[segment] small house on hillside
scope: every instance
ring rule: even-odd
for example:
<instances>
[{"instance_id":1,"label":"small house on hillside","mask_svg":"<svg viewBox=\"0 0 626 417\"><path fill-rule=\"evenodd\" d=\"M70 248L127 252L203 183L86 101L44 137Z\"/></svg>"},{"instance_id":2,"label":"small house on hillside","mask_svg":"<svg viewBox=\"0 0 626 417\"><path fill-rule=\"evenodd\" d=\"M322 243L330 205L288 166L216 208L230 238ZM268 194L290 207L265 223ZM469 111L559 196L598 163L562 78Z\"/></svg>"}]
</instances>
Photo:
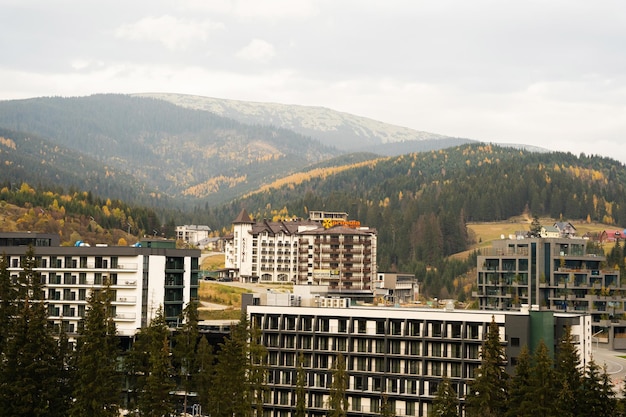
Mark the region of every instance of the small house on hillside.
<instances>
[{"instance_id":1,"label":"small house on hillside","mask_svg":"<svg viewBox=\"0 0 626 417\"><path fill-rule=\"evenodd\" d=\"M603 243L607 243L614 242L619 239L625 239L626 237L626 230L606 230L601 233L599 237L599 241Z\"/></svg>"},{"instance_id":2,"label":"small house on hillside","mask_svg":"<svg viewBox=\"0 0 626 417\"><path fill-rule=\"evenodd\" d=\"M553 225L559 230L560 236L561 237L571 237L575 236L577 231L575 227L569 222L557 222Z\"/></svg>"},{"instance_id":3,"label":"small house on hillside","mask_svg":"<svg viewBox=\"0 0 626 417\"><path fill-rule=\"evenodd\" d=\"M560 236L560 232L558 228L554 226L543 226L541 227L540 236L543 238L559 238Z\"/></svg>"}]
</instances>

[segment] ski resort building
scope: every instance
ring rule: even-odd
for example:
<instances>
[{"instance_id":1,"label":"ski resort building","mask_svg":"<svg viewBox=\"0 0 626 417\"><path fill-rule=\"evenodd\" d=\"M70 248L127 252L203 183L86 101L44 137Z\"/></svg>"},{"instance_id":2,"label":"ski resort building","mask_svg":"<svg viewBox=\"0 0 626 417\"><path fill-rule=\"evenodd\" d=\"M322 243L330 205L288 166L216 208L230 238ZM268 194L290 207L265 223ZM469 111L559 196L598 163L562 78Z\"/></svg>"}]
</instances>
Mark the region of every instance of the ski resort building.
<instances>
[{"instance_id":1,"label":"ski resort building","mask_svg":"<svg viewBox=\"0 0 626 417\"><path fill-rule=\"evenodd\" d=\"M362 227L358 221L349 221L346 213L324 212L311 212L314 216L306 220L301 219L278 221L263 220L259 221L252 220L244 209L233 222L233 234L225 238L225 266L231 278L249 282L289 282L298 284L323 285L339 290L371 290L376 271L376 255L377 235L375 230L368 227Z\"/></svg>"},{"instance_id":2,"label":"ski resort building","mask_svg":"<svg viewBox=\"0 0 626 417\"><path fill-rule=\"evenodd\" d=\"M167 323L173 327L177 325L184 307L192 299L198 297L198 268L199 250L176 249L174 241L156 239L152 240L143 240L136 246L87 245L79 241L75 246L60 246L59 236L54 234L30 233L0 233L0 249L8 260L8 271L15 279L22 270L22 261L29 247L34 247L36 266L35 270L41 277L50 320L56 326L63 326L70 339L77 332L86 311L88 297L93 290L103 288L108 282L114 295L112 304L118 336L134 336L138 329L147 326L157 309L162 306Z\"/></svg>"},{"instance_id":3,"label":"ski resort building","mask_svg":"<svg viewBox=\"0 0 626 417\"><path fill-rule=\"evenodd\" d=\"M313 286L295 286L293 294L271 292L256 295L246 294L244 299L249 320L261 333L262 342L268 351L269 373L268 393L264 406L264 415L274 417L290 415L296 404L297 374L300 358L306 375L307 409L310 416L326 416L333 370L338 354L343 355L348 376L347 395L349 417L380 415L384 396L396 416L430 416L438 386L446 375L463 403L470 382L481 362L480 351L492 319L497 323L507 358L507 371L512 372L523 347L528 346L533 352L542 339L553 354L566 326L570 326L582 364L587 364L591 357L591 339L590 316L577 313L557 313L550 311L494 311L439 309L365 306L348 299L329 295Z\"/></svg>"},{"instance_id":4,"label":"ski resort building","mask_svg":"<svg viewBox=\"0 0 626 417\"><path fill-rule=\"evenodd\" d=\"M478 298L481 310L519 310L523 304L534 305L537 309L558 312L570 312L587 313L591 315L593 330L614 349L626 349L626 318L625 314L626 286L622 283L619 270L606 267L605 256L587 253L588 240L574 237L545 238L537 237L521 237L514 239L503 239L494 242L492 248L483 250L477 261L477 290L473 295Z\"/></svg>"}]
</instances>

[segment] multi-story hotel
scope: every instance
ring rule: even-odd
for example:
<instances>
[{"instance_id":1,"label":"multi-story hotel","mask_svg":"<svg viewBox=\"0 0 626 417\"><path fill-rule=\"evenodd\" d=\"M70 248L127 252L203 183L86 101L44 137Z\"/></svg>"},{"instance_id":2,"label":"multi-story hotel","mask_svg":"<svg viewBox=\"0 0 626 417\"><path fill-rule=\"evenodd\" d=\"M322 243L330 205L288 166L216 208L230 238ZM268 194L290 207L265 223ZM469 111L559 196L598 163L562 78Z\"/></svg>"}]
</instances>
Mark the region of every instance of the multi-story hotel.
<instances>
[{"instance_id":1,"label":"multi-story hotel","mask_svg":"<svg viewBox=\"0 0 626 417\"><path fill-rule=\"evenodd\" d=\"M512 371L523 345L533 350L542 339L553 353L565 326L570 325L582 363L586 364L591 354L590 317L582 314L524 310L519 312L457 311L453 309L428 309L355 306L352 301L311 292L318 289L313 286L296 286L294 294L269 293L246 297L247 314L252 324L262 332L263 344L267 347L269 366L269 393L264 408L265 416L284 417L290 416L296 402L295 394L299 354L303 355L303 367L306 372L307 408L310 416L326 416L333 365L339 353L344 356L349 380L346 392L349 405L348 416L379 416L384 395L396 416L429 416L439 383L447 375L463 404L468 385L480 363L479 353L492 319L498 324L508 360L507 370Z\"/></svg>"},{"instance_id":2,"label":"multi-story hotel","mask_svg":"<svg viewBox=\"0 0 626 417\"><path fill-rule=\"evenodd\" d=\"M156 310L162 305L168 325L177 326L184 306L193 298L197 298L198 286L198 268L199 250L175 249L175 241L159 240L143 240L137 245L129 247L100 245L91 246L79 243L75 246L60 246L59 236L54 234L28 233L0 233L0 250L7 257L10 275L16 276L20 273L22 260L29 246L33 247L37 266L35 270L41 275L49 312L49 319L56 325L62 325L71 337L77 332L80 322L84 316L90 292L109 283L114 295L112 304L119 336L132 336L142 327L148 325Z\"/></svg>"},{"instance_id":3,"label":"multi-story hotel","mask_svg":"<svg viewBox=\"0 0 626 417\"><path fill-rule=\"evenodd\" d=\"M210 227L205 225L183 225L181 226L176 226L176 238L190 244L194 245L198 245L202 241L208 238L211 231Z\"/></svg>"},{"instance_id":4,"label":"multi-story hotel","mask_svg":"<svg viewBox=\"0 0 626 417\"><path fill-rule=\"evenodd\" d=\"M572 237L521 237L514 239L503 239L494 242L492 248L484 250L478 257L477 290L473 295L479 299L480 310L518 310L522 304L536 305L541 310L588 313L591 315L594 332L604 331L611 348L626 349L626 322L624 318L626 295L626 287L621 283L619 270L606 267L604 256L587 253L587 239Z\"/></svg>"},{"instance_id":5,"label":"multi-story hotel","mask_svg":"<svg viewBox=\"0 0 626 417\"><path fill-rule=\"evenodd\" d=\"M375 230L361 226L359 222L347 220L347 214L343 213L311 212L312 216L307 220L267 221L253 221L245 211L244 209L233 222L233 234L225 239L225 266L231 275L244 281L257 282L291 282L299 284L309 284L326 285L334 289L355 290L370 290L376 271L376 249L377 235Z\"/></svg>"}]
</instances>

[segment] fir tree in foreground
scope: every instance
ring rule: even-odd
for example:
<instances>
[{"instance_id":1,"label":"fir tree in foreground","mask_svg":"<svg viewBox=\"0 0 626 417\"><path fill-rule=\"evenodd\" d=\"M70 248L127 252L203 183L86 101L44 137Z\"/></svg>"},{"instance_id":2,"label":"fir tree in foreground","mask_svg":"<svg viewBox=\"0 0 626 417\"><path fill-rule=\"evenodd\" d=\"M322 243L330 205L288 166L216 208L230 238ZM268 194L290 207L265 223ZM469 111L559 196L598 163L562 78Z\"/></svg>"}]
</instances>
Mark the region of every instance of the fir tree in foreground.
<instances>
[{"instance_id":1,"label":"fir tree in foreground","mask_svg":"<svg viewBox=\"0 0 626 417\"><path fill-rule=\"evenodd\" d=\"M209 408L213 417L250 417L252 409L250 386L248 380L248 349L248 320L243 314L241 321L231 329L231 334L219 345L213 383L209 391Z\"/></svg>"},{"instance_id":2,"label":"fir tree in foreground","mask_svg":"<svg viewBox=\"0 0 626 417\"><path fill-rule=\"evenodd\" d=\"M533 399L531 391L531 356L527 346L523 346L515 369L515 374L510 381L508 407L506 417L531 417L534 415L532 411Z\"/></svg>"},{"instance_id":3,"label":"fir tree in foreground","mask_svg":"<svg viewBox=\"0 0 626 417\"><path fill-rule=\"evenodd\" d=\"M295 394L296 400L295 413L294 417L305 417L307 408L306 403L306 396L307 376L306 372L304 368L304 356L301 350L298 356L298 362L296 370L296 385Z\"/></svg>"},{"instance_id":4,"label":"fir tree in foreground","mask_svg":"<svg viewBox=\"0 0 626 417\"><path fill-rule=\"evenodd\" d=\"M469 384L469 391L466 397L465 411L468 417L499 417L504 416L507 408L508 393L507 389L508 385L508 376L504 370L506 359L504 349L500 341L499 332L499 327L493 316L489 327L486 340L482 347L481 356L481 364L476 373L476 379Z\"/></svg>"},{"instance_id":5,"label":"fir tree in foreground","mask_svg":"<svg viewBox=\"0 0 626 417\"><path fill-rule=\"evenodd\" d=\"M100 417L117 416L119 412L118 402L120 397L121 379L117 371L117 361L119 353L115 322L111 312L111 292L108 286L104 290L93 289L88 299L87 309L82 328L79 333L75 355L75 377L74 400L71 411L73 417L91 416Z\"/></svg>"},{"instance_id":6,"label":"fir tree in foreground","mask_svg":"<svg viewBox=\"0 0 626 417\"><path fill-rule=\"evenodd\" d=\"M0 363L0 415L11 416L63 416L67 414L67 394L69 390L63 366L65 359L61 356L62 352L48 323L48 313L43 294L40 274L35 271L34 251L31 246L22 259L22 267L14 287L16 290L10 292L11 300L4 306L5 312L10 311L13 316L2 318L6 327L3 331L2 361ZM2 276L3 288L8 277ZM6 268L0 272L6 275Z\"/></svg>"},{"instance_id":7,"label":"fir tree in foreground","mask_svg":"<svg viewBox=\"0 0 626 417\"><path fill-rule=\"evenodd\" d=\"M581 389L582 381L582 372L580 364L580 358L571 333L571 327L567 326L557 348L555 360L555 379L557 391L556 402L556 407L559 411L560 416L565 417L574 417L583 416L581 404L582 400L579 394Z\"/></svg>"},{"instance_id":8,"label":"fir tree in foreground","mask_svg":"<svg viewBox=\"0 0 626 417\"><path fill-rule=\"evenodd\" d=\"M433 408L430 417L459 417L459 401L458 396L451 384L449 378L444 377L438 386L436 396L433 401Z\"/></svg>"},{"instance_id":9,"label":"fir tree in foreground","mask_svg":"<svg viewBox=\"0 0 626 417\"><path fill-rule=\"evenodd\" d=\"M144 377L143 390L139 395L138 402L138 408L142 416L151 417L160 417L173 412L172 398L170 393L175 387L173 376L173 370L170 357L169 340L169 331L164 316L161 305L147 328L141 330L139 337L146 338L148 342L147 348L148 358L148 365L147 372Z\"/></svg>"},{"instance_id":10,"label":"fir tree in foreground","mask_svg":"<svg viewBox=\"0 0 626 417\"><path fill-rule=\"evenodd\" d=\"M340 353L338 353L335 359L332 371L332 381L330 389L328 404L328 417L345 417L348 409L348 403L346 393L348 387L349 379L346 369L346 366L344 356Z\"/></svg>"},{"instance_id":11,"label":"fir tree in foreground","mask_svg":"<svg viewBox=\"0 0 626 417\"><path fill-rule=\"evenodd\" d=\"M184 393L183 409L187 411L188 399L188 393L195 390L195 376L198 372L197 353L197 347L199 340L199 335L198 324L199 320L198 309L198 302L192 299L183 311L183 326L179 330L174 339L173 357L174 361L174 366L179 376L181 388Z\"/></svg>"}]
</instances>

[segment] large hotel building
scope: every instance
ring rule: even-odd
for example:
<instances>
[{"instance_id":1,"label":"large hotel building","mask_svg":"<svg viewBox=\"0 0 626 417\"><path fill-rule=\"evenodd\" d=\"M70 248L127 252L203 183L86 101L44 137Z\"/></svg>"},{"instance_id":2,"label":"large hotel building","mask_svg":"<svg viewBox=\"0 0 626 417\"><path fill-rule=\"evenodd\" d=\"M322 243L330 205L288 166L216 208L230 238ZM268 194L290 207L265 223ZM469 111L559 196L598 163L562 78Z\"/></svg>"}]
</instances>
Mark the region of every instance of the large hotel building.
<instances>
[{"instance_id":1,"label":"large hotel building","mask_svg":"<svg viewBox=\"0 0 626 417\"><path fill-rule=\"evenodd\" d=\"M561 235L556 230L539 237L530 237L520 236L494 241L492 248L483 249L478 257L477 290L473 295L478 299L480 310L519 310L523 304L534 305L537 309L558 312L568 312L585 313L591 315L593 331L613 349L626 349L626 286L621 280L619 269L607 268L605 256L587 252L588 240L578 237Z\"/></svg>"},{"instance_id":2,"label":"large hotel building","mask_svg":"<svg viewBox=\"0 0 626 417\"><path fill-rule=\"evenodd\" d=\"M566 326L570 326L582 363L586 364L592 355L590 316L583 314L533 310L526 308L519 312L503 311L455 310L451 307L441 309L365 306L348 299L326 295L321 287L309 286L295 286L293 294L268 292L264 294L246 296L247 314L252 324L261 331L263 343L267 348L269 365L269 392L264 405L265 417L290 417L296 403L296 386L298 362L301 354L306 375L306 403L309 417L326 416L334 363L340 352L344 356L349 381L346 391L349 405L347 416L379 416L384 397L396 416L430 416L439 383L447 376L463 404L468 385L480 364L480 350L492 319L498 324L508 361L507 370L512 371L523 346L528 346L533 352L541 339L554 352Z\"/></svg>"},{"instance_id":3,"label":"large hotel building","mask_svg":"<svg viewBox=\"0 0 626 417\"><path fill-rule=\"evenodd\" d=\"M282 221L252 220L246 211L244 209L233 222L233 234L226 238L225 247L225 266L230 276L249 282L285 282L312 285L328 285L331 289L344 290L372 290L372 284L376 276L376 265L377 235L374 229L361 226L358 221L349 221L347 213L312 211L308 220L299 219Z\"/></svg>"},{"instance_id":4,"label":"large hotel building","mask_svg":"<svg viewBox=\"0 0 626 417\"><path fill-rule=\"evenodd\" d=\"M114 295L112 304L118 335L122 337L132 337L139 329L148 325L156 310L162 305L166 321L174 328L178 323L184 307L190 300L198 297L198 268L199 250L175 249L175 241L161 240L144 240L133 246L84 245L79 242L76 246L61 246L59 236L55 234L26 233L0 233L0 251L7 257L9 274L16 277L21 271L23 258L29 246L33 247L37 266L35 270L41 275L51 323L64 327L70 338L74 336L85 313L90 292L109 283Z\"/></svg>"}]
</instances>

